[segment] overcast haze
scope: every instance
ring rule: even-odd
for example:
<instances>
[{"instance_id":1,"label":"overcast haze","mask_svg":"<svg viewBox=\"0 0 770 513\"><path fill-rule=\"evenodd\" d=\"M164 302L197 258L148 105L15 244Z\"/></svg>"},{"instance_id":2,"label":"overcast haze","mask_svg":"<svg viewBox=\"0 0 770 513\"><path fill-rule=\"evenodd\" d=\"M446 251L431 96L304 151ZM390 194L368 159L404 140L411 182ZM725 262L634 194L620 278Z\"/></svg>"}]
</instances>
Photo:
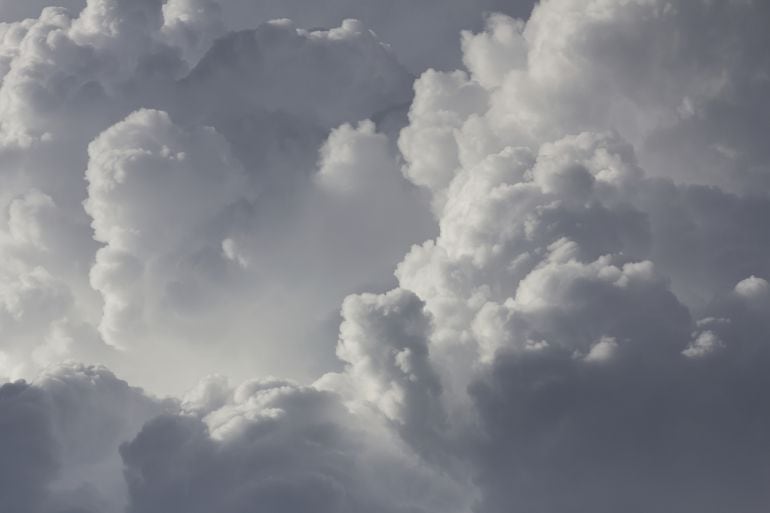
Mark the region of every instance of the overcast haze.
<instances>
[{"instance_id":1,"label":"overcast haze","mask_svg":"<svg viewBox=\"0 0 770 513\"><path fill-rule=\"evenodd\" d=\"M0 513L766 513L770 505L770 2L756 0L75 0L0 0Z\"/></svg>"}]
</instances>

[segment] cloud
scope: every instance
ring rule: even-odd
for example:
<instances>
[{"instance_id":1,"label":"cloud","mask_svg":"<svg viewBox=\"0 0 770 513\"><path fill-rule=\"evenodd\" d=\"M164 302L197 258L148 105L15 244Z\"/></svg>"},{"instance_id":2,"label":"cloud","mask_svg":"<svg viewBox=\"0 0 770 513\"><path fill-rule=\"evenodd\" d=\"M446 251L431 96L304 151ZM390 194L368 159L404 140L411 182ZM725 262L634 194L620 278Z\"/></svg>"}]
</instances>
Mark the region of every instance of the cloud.
<instances>
[{"instance_id":1,"label":"cloud","mask_svg":"<svg viewBox=\"0 0 770 513\"><path fill-rule=\"evenodd\" d=\"M473 80L458 90L472 91L476 83L496 92L488 97L494 108L477 112L481 118L470 117L463 130L470 135L459 140L487 147L448 146L441 154L451 155L459 149L469 160L509 145L537 147L541 142L584 131L616 130L636 146L639 159L650 174L742 192L762 190L766 157L757 138L763 117L750 107L764 86L761 70L767 65L745 36L747 32L761 34L755 23L765 15L764 7L754 2L678 6L657 2L598 2L557 1L538 4L526 24L498 13L487 18L487 29L479 33L463 32L463 58ZM420 117L421 90L435 87L439 80L448 80L450 75L425 75L417 82L412 117ZM426 142L431 132L427 129L407 132L406 145L411 138ZM424 155L410 163L409 171L416 173L431 156ZM719 30L720 38L708 38L703 36L710 30ZM662 42L655 45L645 44L649 37ZM442 116L461 111L458 107L449 109ZM454 166L439 165L445 174ZM723 130L725 123L734 124L732 130Z\"/></svg>"},{"instance_id":2,"label":"cloud","mask_svg":"<svg viewBox=\"0 0 770 513\"><path fill-rule=\"evenodd\" d=\"M13 513L218 511L240 513L255 507L278 511L508 512L659 511L764 511L768 468L767 346L770 266L768 231L767 79L766 6L758 1L675 3L653 0L552 0L539 3L525 22L508 15L529 10L517 2L289 2L89 0L81 11L47 8L35 19L12 22L0 28L0 330L0 376L29 378L53 364L38 380L3 385L0 400L0 446L15 457L0 462L0 489ZM106 362L133 382L176 394L198 381L181 399L157 400L99 367L60 361Z\"/></svg>"},{"instance_id":3,"label":"cloud","mask_svg":"<svg viewBox=\"0 0 770 513\"><path fill-rule=\"evenodd\" d=\"M2 425L0 440L4 454L13 454L13 451L19 451L17 460L22 463L15 465L10 457L4 458L0 471L3 485L2 492L5 498L3 508L6 512L23 510L34 511L41 500L40 491L48 482L54 473L55 458L50 453L53 437L48 425L40 393L22 383L3 385L0 389L0 407L5 420Z\"/></svg>"},{"instance_id":4,"label":"cloud","mask_svg":"<svg viewBox=\"0 0 770 513\"><path fill-rule=\"evenodd\" d=\"M745 300L754 304L760 304L767 301L770 294L770 286L766 280L753 275L741 281L735 286L735 293Z\"/></svg>"},{"instance_id":5,"label":"cloud","mask_svg":"<svg viewBox=\"0 0 770 513\"><path fill-rule=\"evenodd\" d=\"M0 410L5 420L0 425L0 442L7 456L0 465L5 500L0 511L23 511L33 513L104 512L142 512L174 510L243 512L257 504L279 511L359 511L363 508L385 512L466 511L468 499L452 480L423 463L374 419L350 413L335 394L277 379L253 379L233 388L224 377L211 376L178 401L162 401L147 396L141 389L133 388L103 368L69 364L53 368L31 383L7 383L0 388Z\"/></svg>"},{"instance_id":6,"label":"cloud","mask_svg":"<svg viewBox=\"0 0 770 513\"><path fill-rule=\"evenodd\" d=\"M171 45L181 49L183 57L190 64L195 64L208 51L214 40L224 34L225 28L221 18L221 8L215 0L171 0L164 3L163 8L164 25L161 30L162 34Z\"/></svg>"},{"instance_id":7,"label":"cloud","mask_svg":"<svg viewBox=\"0 0 770 513\"><path fill-rule=\"evenodd\" d=\"M451 1L423 0L417 3L406 0L396 0L385 5L375 0L326 0L310 4L301 0L264 1L256 4L247 0L221 0L224 18L229 26L236 29L252 26L267 19L289 18L304 26L315 27L334 26L346 17L354 17L363 21L391 46L401 61L414 71L420 72L429 67L443 69L456 67L460 61L459 36L460 30L481 28L484 12L500 11L512 16L527 17L535 2L531 0L503 0Z\"/></svg>"},{"instance_id":8,"label":"cloud","mask_svg":"<svg viewBox=\"0 0 770 513\"><path fill-rule=\"evenodd\" d=\"M0 22L13 22L25 19L31 19L39 15L44 8L52 5L46 0L33 0L29 1L21 0L3 0L0 3ZM79 12L85 5L85 0L63 0L56 3L57 5L68 9L75 12Z\"/></svg>"},{"instance_id":9,"label":"cloud","mask_svg":"<svg viewBox=\"0 0 770 513\"><path fill-rule=\"evenodd\" d=\"M217 41L185 81L184 86L189 87L194 95L209 95L211 104L198 106L212 108L218 113L233 115L232 109L280 111L292 116L306 118L330 128L347 121L357 121L408 101L410 77L385 46L359 20L347 19L338 27L327 30L306 31L296 28L291 20L276 20L260 25L258 29L233 32ZM315 77L311 94L306 94L308 77ZM211 91L218 91L219 95L211 96Z\"/></svg>"},{"instance_id":10,"label":"cloud","mask_svg":"<svg viewBox=\"0 0 770 513\"><path fill-rule=\"evenodd\" d=\"M280 364L280 372L310 378L334 365L333 344L338 305L349 292L392 282L392 266L408 245L428 235L433 224L418 193L401 177L395 152L385 134L395 131L411 95L411 77L389 49L361 23L351 19L329 30L304 30L283 19L239 32L227 32L215 2L90 1L82 11L47 8L36 18L4 25L0 92L3 180L5 272L10 289L18 273L46 273L71 300L67 309L32 326L22 324L4 348L3 376L32 377L40 366L68 357L108 365L157 389L180 391L214 369L249 377L255 358L265 362L263 372ZM323 149L344 144L342 136L324 143L338 125L362 121L376 117L378 125L364 123L366 136L354 139L351 167L379 169L375 175L361 174L360 187L342 201L316 180ZM318 358L291 362L270 348L277 339L296 347L314 347ZM164 378L165 361L178 358L180 350L188 356L184 379ZM165 342L148 367L136 364L161 330ZM387 190L374 207L363 199L371 193L375 176ZM62 325L85 336L87 343L61 334ZM220 351L212 341L228 340L231 351ZM112 347L131 348L130 355L116 353ZM409 225L409 230L392 230L394 225Z\"/></svg>"},{"instance_id":11,"label":"cloud","mask_svg":"<svg viewBox=\"0 0 770 513\"><path fill-rule=\"evenodd\" d=\"M212 379L197 391L182 407L195 411L195 415L162 416L147 424L133 441L121 447L131 498L129 512L177 511L218 511L240 513L256 506L276 511L308 511L351 512L363 509L386 512L463 511L454 501L460 497L441 476L422 466L394 442L372 430L362 430L361 421L352 416L332 394L278 380L252 380L230 390L220 380Z\"/></svg>"},{"instance_id":12,"label":"cloud","mask_svg":"<svg viewBox=\"0 0 770 513\"><path fill-rule=\"evenodd\" d=\"M141 333L145 316L155 309L153 302L164 303L175 298L153 297L141 284L149 281L155 290L168 291L175 282L173 276L165 276L166 284L151 266L168 254L186 246L189 252L200 251L198 231L203 230L229 207L241 198L240 192L244 179L242 171L232 158L226 141L211 129L184 130L173 123L165 112L144 110L138 111L100 135L89 147L90 162L86 174L89 196L84 206L92 218L96 239L106 244L96 255L96 263L91 272L91 283L104 297L105 313L99 328L106 342L124 348Z\"/></svg>"},{"instance_id":13,"label":"cloud","mask_svg":"<svg viewBox=\"0 0 770 513\"><path fill-rule=\"evenodd\" d=\"M653 142L664 133L688 131L689 148L706 154L715 142L704 126L670 118L687 93L698 96L706 125L713 106L740 101L733 91L753 87L737 62L721 61L734 50L728 45L719 56L693 46L698 28L750 16L751 3L681 10L655 2L554 2L540 3L527 23L492 15L484 33L463 35L464 61L471 73L427 71L416 83L409 124L398 141L405 158L404 175L430 192L440 229L438 237L412 249L398 268L399 294L417 294L432 321L423 343L444 392L439 399L444 411L461 412L472 420L450 415L448 452L465 457L480 492L477 511L611 511L635 503L645 510L676 510L695 505L700 510L741 509L758 512L767 499L758 478L768 464L754 449L768 445L764 433L766 405L747 399L764 386L765 348L754 298L764 297L766 243L756 221L769 203L758 185L746 196L747 175L730 165L685 167ZM650 33L672 25L685 42L675 48L643 44ZM406 315L388 322L408 326L413 321ZM359 387L347 393L366 404ZM358 357L363 362L376 361L374 351ZM756 153L753 170L767 165ZM362 332L378 333L359 318ZM662 69L672 69L673 76L661 81ZM422 392L408 390L402 403ZM728 36L747 41L728 27ZM726 76L716 62L731 66Z\"/></svg>"},{"instance_id":14,"label":"cloud","mask_svg":"<svg viewBox=\"0 0 770 513\"><path fill-rule=\"evenodd\" d=\"M161 402L147 397L138 389L132 388L104 368L73 365L55 367L32 383L19 382L4 384L0 390L0 407L4 420L0 427L0 442L6 456L0 465L4 500L0 508L2 512L59 513L79 511L119 512L126 501L126 489L116 448L119 443L133 437L143 423L164 411L165 407Z\"/></svg>"},{"instance_id":15,"label":"cloud","mask_svg":"<svg viewBox=\"0 0 770 513\"><path fill-rule=\"evenodd\" d=\"M328 375L321 379L320 386L341 391L356 403L370 406L400 433L401 437L418 452L429 459L443 457L437 449L447 425L441 397L443 390L430 358L427 337L430 330L430 318L424 310L422 302L412 293L398 289L380 296L369 294L347 297L342 308L343 321L340 327L340 338L336 355L347 364L343 376Z\"/></svg>"},{"instance_id":16,"label":"cloud","mask_svg":"<svg viewBox=\"0 0 770 513\"><path fill-rule=\"evenodd\" d=\"M399 57L412 71L420 72L429 67L448 69L460 64L459 32L466 29L477 30L482 27L484 13L499 11L511 16L526 18L535 4L535 0L478 0L474 2L423 0L418 4L404 0L397 0L386 6L373 0L326 0L310 3L299 0L264 0L256 3L246 0L170 0L164 8L178 18L178 22L168 23L164 31L173 38L183 38L193 48L204 43L202 20L208 28L214 27L210 20L221 20L226 30L250 29L269 20L287 18L307 27L334 27L346 18L358 18L371 27L395 50ZM51 4L37 0L1 0L0 5L0 21L10 22L38 16L41 10ZM77 13L86 6L86 0L61 0L55 4Z\"/></svg>"}]
</instances>

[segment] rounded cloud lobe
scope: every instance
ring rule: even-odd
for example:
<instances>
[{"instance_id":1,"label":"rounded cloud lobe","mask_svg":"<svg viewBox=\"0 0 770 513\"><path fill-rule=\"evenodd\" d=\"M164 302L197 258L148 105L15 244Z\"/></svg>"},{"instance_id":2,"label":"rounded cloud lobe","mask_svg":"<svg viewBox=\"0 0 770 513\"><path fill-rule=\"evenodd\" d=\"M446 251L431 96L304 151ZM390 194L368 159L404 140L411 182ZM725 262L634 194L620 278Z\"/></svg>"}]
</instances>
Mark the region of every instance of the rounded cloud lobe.
<instances>
[{"instance_id":1,"label":"rounded cloud lobe","mask_svg":"<svg viewBox=\"0 0 770 513\"><path fill-rule=\"evenodd\" d=\"M160 274L151 267L169 253L183 247L190 253L196 253L197 230L203 230L241 197L244 180L243 173L230 154L226 141L210 128L185 131L174 125L166 112L143 110L136 112L103 133L89 145L88 198L83 206L93 219L94 238L106 245L96 253L96 261L90 272L91 285L104 297L104 314L99 327L104 340L113 346L124 347L140 337L145 316L159 308L152 302L165 302L166 298L153 298L143 283L148 282L157 290L169 289L175 283L167 273Z\"/></svg>"},{"instance_id":2,"label":"rounded cloud lobe","mask_svg":"<svg viewBox=\"0 0 770 513\"><path fill-rule=\"evenodd\" d=\"M386 9L371 2L242 2L235 0L91 0L0 25L0 222L0 378L0 445L9 456L0 465L0 513L278 511L471 512L764 511L770 502L765 483L770 475L770 405L766 399L770 320L770 260L767 131L767 6L760 1L676 3L653 0L549 0L530 7L518 2L423 2L413 7L415 24L447 11L442 22L415 32L400 1ZM159 399L91 363L105 363L134 383L181 398ZM26 7L5 1L4 16L15 20ZM433 47L451 32L455 49ZM295 381L255 376L290 375Z\"/></svg>"}]
</instances>

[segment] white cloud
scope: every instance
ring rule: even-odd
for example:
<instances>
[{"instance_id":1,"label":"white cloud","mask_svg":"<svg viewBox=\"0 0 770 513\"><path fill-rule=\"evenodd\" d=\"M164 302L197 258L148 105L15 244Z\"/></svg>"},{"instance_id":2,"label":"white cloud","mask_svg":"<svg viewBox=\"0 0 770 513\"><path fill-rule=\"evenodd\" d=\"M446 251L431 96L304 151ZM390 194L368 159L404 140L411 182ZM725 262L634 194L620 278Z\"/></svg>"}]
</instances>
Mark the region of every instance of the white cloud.
<instances>
[{"instance_id":1,"label":"white cloud","mask_svg":"<svg viewBox=\"0 0 770 513\"><path fill-rule=\"evenodd\" d=\"M108 343L123 348L139 341L145 320L157 306L175 298L153 296L166 291L176 278L161 266L164 258L184 248L191 252L199 251L207 230L225 210L239 200L245 180L239 165L235 163L225 140L211 128L186 130L175 125L165 112L143 110L138 111L100 135L89 147L90 162L86 175L89 196L84 206L92 218L95 238L106 245L97 254L95 266L91 269L91 283L103 296L106 307L99 330Z\"/></svg>"},{"instance_id":2,"label":"white cloud","mask_svg":"<svg viewBox=\"0 0 770 513\"><path fill-rule=\"evenodd\" d=\"M587 355L583 359L587 362L592 362L601 363L610 360L613 356L618 347L617 341L611 337L605 337L593 345Z\"/></svg>"},{"instance_id":3,"label":"white cloud","mask_svg":"<svg viewBox=\"0 0 770 513\"><path fill-rule=\"evenodd\" d=\"M735 286L735 293L748 301L757 302L767 301L767 300L770 295L770 286L766 280L752 275L752 276L741 281Z\"/></svg>"},{"instance_id":4,"label":"white cloud","mask_svg":"<svg viewBox=\"0 0 770 513\"><path fill-rule=\"evenodd\" d=\"M699 333L695 340L681 353L690 358L702 358L724 347L724 343L720 340L716 334L710 331Z\"/></svg>"}]
</instances>

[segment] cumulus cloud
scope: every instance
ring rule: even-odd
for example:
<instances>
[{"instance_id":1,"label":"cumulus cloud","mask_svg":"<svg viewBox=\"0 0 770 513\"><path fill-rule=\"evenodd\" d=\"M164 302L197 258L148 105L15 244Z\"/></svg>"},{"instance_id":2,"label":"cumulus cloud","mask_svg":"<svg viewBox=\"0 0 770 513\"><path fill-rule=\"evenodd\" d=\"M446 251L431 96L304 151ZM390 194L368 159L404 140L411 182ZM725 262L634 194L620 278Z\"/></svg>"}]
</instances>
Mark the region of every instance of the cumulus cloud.
<instances>
[{"instance_id":1,"label":"cumulus cloud","mask_svg":"<svg viewBox=\"0 0 770 513\"><path fill-rule=\"evenodd\" d=\"M89 147L90 162L86 175L89 196L84 206L92 218L95 238L106 245L96 255L96 262L91 271L91 284L104 296L105 306L100 331L107 342L122 348L140 337L145 316L157 308L152 302L163 303L167 298L153 298L142 284L148 281L155 290L168 290L174 282L174 276L160 276L150 267L169 253L186 246L189 253L199 252L196 231L203 230L240 198L244 179L242 171L232 158L226 141L212 129L185 130L175 125L166 113L144 110L134 113L99 136Z\"/></svg>"},{"instance_id":2,"label":"cumulus cloud","mask_svg":"<svg viewBox=\"0 0 770 513\"><path fill-rule=\"evenodd\" d=\"M692 160L690 167L677 160L690 150L704 154L720 144L706 128L712 107L740 101L734 90L753 87L734 61L726 74L718 64L725 57L691 47L701 25L749 16L754 4L678 8L653 2L550 2L539 4L527 24L499 15L490 17L484 33L463 35L464 60L469 72L426 72L415 84L415 99L399 142L407 178L429 191L440 230L438 237L412 249L398 268L399 294L416 293L432 321L423 339L430 369L435 370L444 393L436 398L444 411L460 411L476 420L458 420L446 429L454 441L443 446L472 461L472 474L481 491L477 511L613 511L633 503L645 510L675 510L692 507L709 512L729 508L759 511L768 498L758 480L768 463L750 448L765 447L768 440L747 425L766 425L766 408L761 399L739 412L734 408L763 387L766 352L759 311L765 311L767 243L757 221L768 200L758 183L737 167ZM673 25L686 44L646 47L640 36ZM671 117L686 94L699 97L702 124ZM342 325L340 353L367 366L379 360L376 347L353 355L347 348L352 326ZM388 394L368 397L364 380L356 387L339 386L356 402L375 405ZM659 143L662 135L688 132L688 149L674 153ZM418 401L424 391L402 388L401 404ZM345 318L378 339L369 319ZM752 173L767 165L762 156L756 155ZM659 74L669 66L675 75L664 82ZM403 327L413 322L404 314Z\"/></svg>"},{"instance_id":3,"label":"cumulus cloud","mask_svg":"<svg viewBox=\"0 0 770 513\"><path fill-rule=\"evenodd\" d=\"M770 257L767 133L767 6L759 1L674 3L661 0L555 0L531 2L437 2L174 0L90 0L58 8L4 1L0 41L0 379L0 447L11 456L0 463L0 513L223 511L444 512L726 511L757 512L766 510L770 421L767 389ZM104 362L134 383L181 397L162 401L118 379L104 367L62 361Z\"/></svg>"},{"instance_id":4,"label":"cumulus cloud","mask_svg":"<svg viewBox=\"0 0 770 513\"><path fill-rule=\"evenodd\" d=\"M416 293L434 322L424 336L431 369L437 370L445 410L477 415L475 422L459 420L452 449L471 458L482 497L476 508L483 511L611 511L634 502L646 510L692 507L711 512L730 507L758 512L767 499L757 477L767 464L750 449L767 444L762 434L748 435L747 424L766 424L766 406L760 402L739 413L733 407L762 386L766 358L757 307L764 300L767 246L753 214L767 207L767 196L744 196L747 176L728 165L684 167L655 142L663 132L684 130L683 122L668 117L683 94L699 94L704 106L730 102L732 88L749 87L737 69L726 74L731 85L708 88L724 77L707 49L693 70L685 66L694 25L683 23L684 10L652 3L541 3L526 24L499 15L490 18L485 32L463 35L464 57L471 74L427 72L416 82L410 121L399 138L407 177L431 193L440 236L412 249L397 269L401 293ZM689 42L672 52L669 46L642 49L640 26L674 23ZM720 8L704 5L697 15L706 24L713 16L744 17L750 4ZM691 125L690 143L707 151L712 135ZM348 392L355 402L374 403L362 383ZM664 87L655 74L669 65L678 75ZM377 348L356 356L362 365L377 361ZM638 53L644 71L630 71L628 56ZM347 353L349 328L344 324L339 346ZM745 379L733 381L734 365L740 365ZM722 409L725 418L707 417ZM410 392L417 401L424 389ZM753 169L766 165L760 156ZM362 332L369 323L359 318Z\"/></svg>"},{"instance_id":5,"label":"cumulus cloud","mask_svg":"<svg viewBox=\"0 0 770 513\"><path fill-rule=\"evenodd\" d=\"M770 299L770 286L766 280L753 275L737 283L734 290L736 294L751 304L757 306L761 306Z\"/></svg>"},{"instance_id":6,"label":"cumulus cloud","mask_svg":"<svg viewBox=\"0 0 770 513\"><path fill-rule=\"evenodd\" d=\"M104 0L71 9L46 8L35 18L4 24L0 95L3 174L5 277L11 291L19 273L46 275L70 304L36 323L23 323L6 345L2 375L30 378L41 365L69 357L107 364L158 389L179 391L212 370L251 376L256 359L263 362L260 372L273 370L310 379L332 366L338 304L350 292L391 282L392 265L408 246L429 234L432 224L419 195L400 174L397 155L385 134L396 131L411 94L411 77L392 52L363 23L349 19L336 28L305 30L284 19L239 32L228 32L220 17L222 6L210 1L132 2ZM359 175L358 186L341 197L314 175L339 175L346 166L352 170L337 181ZM303 361L288 360L272 348L278 340L294 348L311 346L317 357ZM185 379L166 379L160 370L181 354L186 354ZM369 119L347 144L337 125ZM151 350L155 355L146 370L136 364L159 335L167 342ZM60 332L65 325L95 342L84 343ZM364 200L375 189L382 194L372 210ZM229 339L229 351L218 350L215 344ZM345 146L353 153L332 163ZM132 350L122 357L109 347ZM355 173L370 166L376 173Z\"/></svg>"}]
</instances>

